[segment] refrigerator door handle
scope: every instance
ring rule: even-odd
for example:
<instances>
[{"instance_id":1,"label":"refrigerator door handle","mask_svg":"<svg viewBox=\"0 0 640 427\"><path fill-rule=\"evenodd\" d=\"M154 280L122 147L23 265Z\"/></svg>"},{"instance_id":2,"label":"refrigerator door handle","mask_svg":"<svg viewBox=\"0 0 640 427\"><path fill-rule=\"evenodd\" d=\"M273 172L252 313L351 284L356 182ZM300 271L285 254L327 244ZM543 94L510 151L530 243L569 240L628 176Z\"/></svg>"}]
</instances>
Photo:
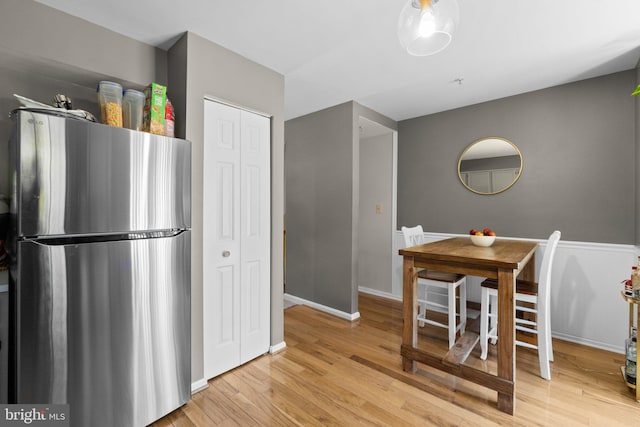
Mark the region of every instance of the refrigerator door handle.
<instances>
[{"instance_id":1,"label":"refrigerator door handle","mask_svg":"<svg viewBox=\"0 0 640 427\"><path fill-rule=\"evenodd\" d=\"M53 246L73 244L109 242L148 239L174 237L179 235L187 231L187 229L171 229L167 230L127 233L119 233L99 235L79 235L57 236L39 236L22 239L26 241L31 241L42 246Z\"/></svg>"}]
</instances>

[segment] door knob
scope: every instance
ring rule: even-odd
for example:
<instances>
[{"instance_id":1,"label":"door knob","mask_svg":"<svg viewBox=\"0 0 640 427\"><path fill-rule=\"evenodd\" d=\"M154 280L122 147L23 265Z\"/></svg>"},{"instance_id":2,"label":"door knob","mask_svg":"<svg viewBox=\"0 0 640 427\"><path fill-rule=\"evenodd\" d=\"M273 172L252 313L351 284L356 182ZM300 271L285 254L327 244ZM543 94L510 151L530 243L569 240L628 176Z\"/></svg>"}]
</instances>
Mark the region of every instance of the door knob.
<instances>
[{"instance_id":1,"label":"door knob","mask_svg":"<svg viewBox=\"0 0 640 427\"><path fill-rule=\"evenodd\" d=\"M222 256L225 257L229 257L230 255L230 251L225 250L224 252L223 250Z\"/></svg>"}]
</instances>

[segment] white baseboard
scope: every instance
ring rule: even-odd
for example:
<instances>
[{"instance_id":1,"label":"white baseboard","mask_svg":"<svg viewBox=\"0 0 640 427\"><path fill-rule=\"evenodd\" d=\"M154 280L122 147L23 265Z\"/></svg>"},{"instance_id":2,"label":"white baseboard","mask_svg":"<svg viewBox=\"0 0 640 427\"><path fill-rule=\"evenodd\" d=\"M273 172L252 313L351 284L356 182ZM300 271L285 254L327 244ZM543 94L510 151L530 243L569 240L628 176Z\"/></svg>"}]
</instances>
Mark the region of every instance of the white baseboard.
<instances>
[{"instance_id":1,"label":"white baseboard","mask_svg":"<svg viewBox=\"0 0 640 427\"><path fill-rule=\"evenodd\" d=\"M208 386L208 381L203 378L191 383L191 393L194 394L203 390L207 388Z\"/></svg>"},{"instance_id":2,"label":"white baseboard","mask_svg":"<svg viewBox=\"0 0 640 427\"><path fill-rule=\"evenodd\" d=\"M620 354L625 354L625 349L623 345L618 346L614 346L609 344L582 338L554 332L551 337L574 343L596 348Z\"/></svg>"},{"instance_id":3,"label":"white baseboard","mask_svg":"<svg viewBox=\"0 0 640 427\"><path fill-rule=\"evenodd\" d=\"M388 292L381 291L374 289L363 287L358 287L358 291L361 292L381 297L397 301L402 301L402 297Z\"/></svg>"},{"instance_id":4,"label":"white baseboard","mask_svg":"<svg viewBox=\"0 0 640 427\"><path fill-rule=\"evenodd\" d=\"M283 350L286 348L286 344L285 341L283 341L275 345L270 346L269 351L269 353L273 354Z\"/></svg>"},{"instance_id":5,"label":"white baseboard","mask_svg":"<svg viewBox=\"0 0 640 427\"><path fill-rule=\"evenodd\" d=\"M359 312L352 313L348 313L326 306L285 293L284 295L284 299L291 302L298 304L306 305L310 307L329 314L351 321L353 321L361 317Z\"/></svg>"}]
</instances>

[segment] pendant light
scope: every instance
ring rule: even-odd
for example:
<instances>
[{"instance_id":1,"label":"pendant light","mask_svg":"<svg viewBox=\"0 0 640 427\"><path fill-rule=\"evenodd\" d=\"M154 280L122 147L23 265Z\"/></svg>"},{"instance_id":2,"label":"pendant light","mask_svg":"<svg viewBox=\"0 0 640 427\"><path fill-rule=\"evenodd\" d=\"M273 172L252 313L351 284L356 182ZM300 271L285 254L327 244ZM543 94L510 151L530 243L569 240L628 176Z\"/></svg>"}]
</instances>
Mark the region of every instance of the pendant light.
<instances>
[{"instance_id":1,"label":"pendant light","mask_svg":"<svg viewBox=\"0 0 640 427\"><path fill-rule=\"evenodd\" d=\"M439 52L446 48L450 43L459 19L459 10L456 0L408 0L401 12L398 24L398 36L401 44L409 54L417 56L428 56Z\"/></svg>"}]
</instances>

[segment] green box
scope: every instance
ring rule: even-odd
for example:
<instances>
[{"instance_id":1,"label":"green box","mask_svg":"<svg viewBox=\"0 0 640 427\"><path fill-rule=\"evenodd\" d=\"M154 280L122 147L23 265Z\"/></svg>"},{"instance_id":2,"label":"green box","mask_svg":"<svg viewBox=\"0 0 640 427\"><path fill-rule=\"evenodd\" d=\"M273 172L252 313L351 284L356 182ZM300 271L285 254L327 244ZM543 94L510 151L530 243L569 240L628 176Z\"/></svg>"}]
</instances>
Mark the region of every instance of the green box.
<instances>
[{"instance_id":1,"label":"green box","mask_svg":"<svg viewBox=\"0 0 640 427\"><path fill-rule=\"evenodd\" d=\"M145 97L144 115L143 126L143 130L152 133L152 134L165 135L165 117L166 93L166 86L155 83L152 83L144 89Z\"/></svg>"}]
</instances>

